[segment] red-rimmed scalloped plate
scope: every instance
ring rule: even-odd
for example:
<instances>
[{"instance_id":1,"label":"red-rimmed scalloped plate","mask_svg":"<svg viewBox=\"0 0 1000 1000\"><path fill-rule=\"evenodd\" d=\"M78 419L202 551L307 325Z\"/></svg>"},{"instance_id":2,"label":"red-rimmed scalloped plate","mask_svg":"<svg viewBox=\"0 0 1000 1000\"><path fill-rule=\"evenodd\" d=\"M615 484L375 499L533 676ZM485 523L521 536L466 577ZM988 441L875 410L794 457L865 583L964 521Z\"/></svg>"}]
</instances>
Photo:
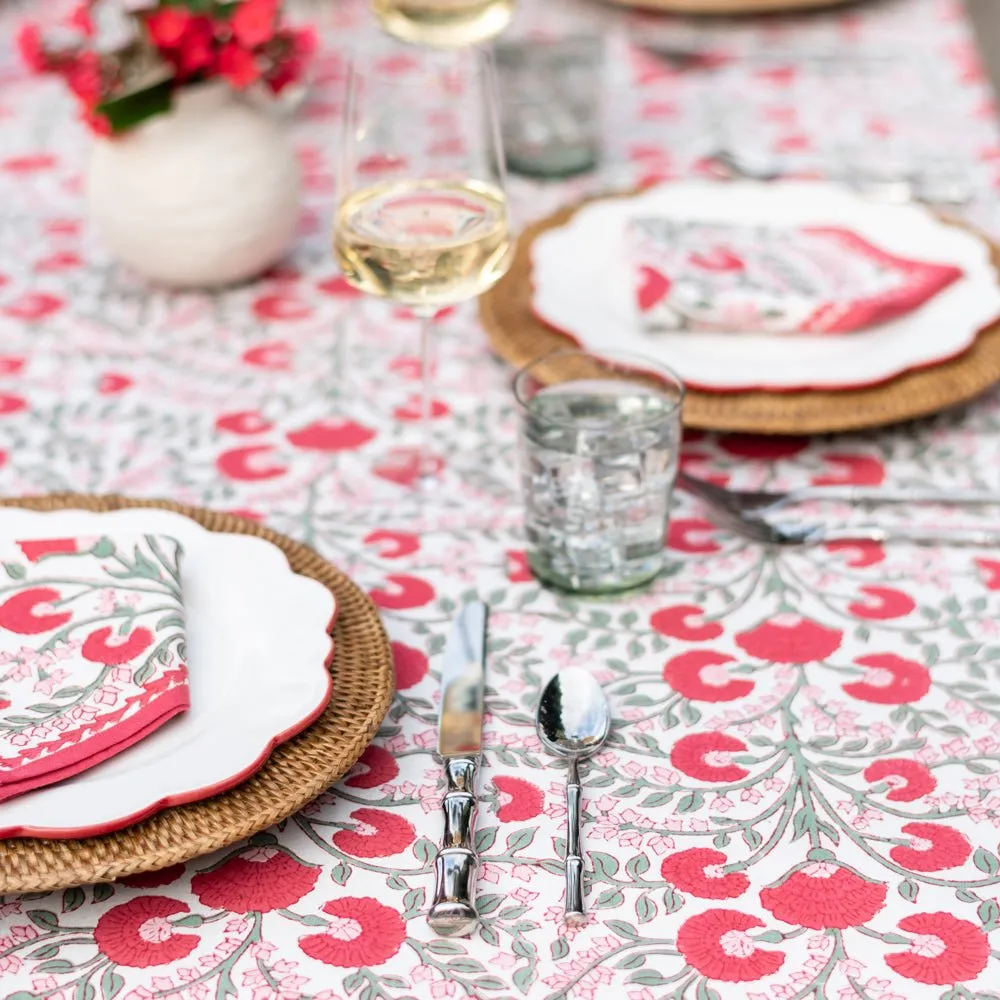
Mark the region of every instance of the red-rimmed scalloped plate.
<instances>
[{"instance_id":1,"label":"red-rimmed scalloped plate","mask_svg":"<svg viewBox=\"0 0 1000 1000\"><path fill-rule=\"evenodd\" d=\"M275 746L301 732L321 714L331 696L331 679L327 666L333 651L329 630L337 610L332 593L316 581L293 573L284 555L271 543L251 536L211 532L181 514L159 509L130 509L99 513L71 510L44 513L12 508L0 510L0 536L42 538L141 532L163 533L178 539L185 549L182 571L191 708L149 737L111 759L64 782L27 793L0 804L0 837L82 838L114 832L166 807L196 801L232 788L258 770Z\"/></svg>"},{"instance_id":2,"label":"red-rimmed scalloped plate","mask_svg":"<svg viewBox=\"0 0 1000 1000\"><path fill-rule=\"evenodd\" d=\"M979 332L1000 317L1000 287L987 244L972 232L947 224L924 206L879 203L832 184L793 181L768 183L669 182L631 196L597 200L584 206L563 226L541 233L532 245L532 309L539 319L599 356L605 350L632 351L671 366L690 387L706 392L849 390L878 385L909 371L933 366L961 355L972 345ZM769 334L703 331L647 332L639 320L635 297L636 277L625 240L629 218L658 216L684 221L798 227L836 227L850 230L889 254L962 268L963 276L919 308L895 320L851 334Z\"/></svg>"}]
</instances>

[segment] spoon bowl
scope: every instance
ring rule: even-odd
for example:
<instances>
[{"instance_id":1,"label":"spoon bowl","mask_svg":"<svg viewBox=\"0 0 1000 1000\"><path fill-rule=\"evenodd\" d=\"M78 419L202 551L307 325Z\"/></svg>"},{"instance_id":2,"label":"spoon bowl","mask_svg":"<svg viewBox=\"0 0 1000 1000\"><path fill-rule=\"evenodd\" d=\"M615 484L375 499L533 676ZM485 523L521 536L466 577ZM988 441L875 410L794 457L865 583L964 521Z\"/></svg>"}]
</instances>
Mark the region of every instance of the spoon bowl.
<instances>
[{"instance_id":1,"label":"spoon bowl","mask_svg":"<svg viewBox=\"0 0 1000 1000\"><path fill-rule=\"evenodd\" d=\"M611 719L610 707L600 686L588 671L577 667L569 667L554 675L544 688L537 711L537 727L541 741L550 752L559 756L585 758L596 752L605 741L610 731Z\"/></svg>"}]
</instances>

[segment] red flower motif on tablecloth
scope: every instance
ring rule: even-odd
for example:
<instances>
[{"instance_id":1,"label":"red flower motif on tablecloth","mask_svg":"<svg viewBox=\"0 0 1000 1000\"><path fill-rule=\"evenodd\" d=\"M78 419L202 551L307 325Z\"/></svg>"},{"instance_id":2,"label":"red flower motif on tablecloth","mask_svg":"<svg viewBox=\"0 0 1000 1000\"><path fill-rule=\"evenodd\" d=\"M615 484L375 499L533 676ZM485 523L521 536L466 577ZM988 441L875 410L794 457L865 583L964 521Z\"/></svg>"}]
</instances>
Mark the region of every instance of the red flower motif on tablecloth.
<instances>
[{"instance_id":1,"label":"red flower motif on tablecloth","mask_svg":"<svg viewBox=\"0 0 1000 1000\"><path fill-rule=\"evenodd\" d=\"M219 415L215 422L216 429L223 432L227 432L243 436L265 433L273 428L273 423L264 418L258 410L247 410Z\"/></svg>"},{"instance_id":2,"label":"red flower motif on tablecloth","mask_svg":"<svg viewBox=\"0 0 1000 1000\"><path fill-rule=\"evenodd\" d=\"M416 553L420 548L420 536L414 533L395 530L378 529L371 532L362 539L363 544L377 547L379 556L383 558L393 559Z\"/></svg>"},{"instance_id":3,"label":"red flower motif on tablecloth","mask_svg":"<svg viewBox=\"0 0 1000 1000\"><path fill-rule=\"evenodd\" d=\"M421 681L426 675L428 671L428 657L423 651L398 642L391 643L397 690L405 690L411 688Z\"/></svg>"},{"instance_id":4,"label":"red flower motif on tablecloth","mask_svg":"<svg viewBox=\"0 0 1000 1000\"><path fill-rule=\"evenodd\" d=\"M523 583L532 581L533 577L525 552L518 550L508 550L505 555L505 566L508 581L512 583Z\"/></svg>"},{"instance_id":5,"label":"red flower motif on tablecloth","mask_svg":"<svg viewBox=\"0 0 1000 1000\"><path fill-rule=\"evenodd\" d=\"M765 437L749 435L721 435L718 440L719 447L729 454L740 458L773 461L795 457L806 449L809 443L808 438L779 436Z\"/></svg>"},{"instance_id":6,"label":"red flower motif on tablecloth","mask_svg":"<svg viewBox=\"0 0 1000 1000\"><path fill-rule=\"evenodd\" d=\"M826 463L833 466L838 471L834 474L824 475L813 477L812 483L816 485L861 485L876 486L881 485L885 477L885 471L882 462L873 456L843 453L845 454L829 454L825 456Z\"/></svg>"},{"instance_id":7,"label":"red flower motif on tablecloth","mask_svg":"<svg viewBox=\"0 0 1000 1000\"><path fill-rule=\"evenodd\" d=\"M384 587L374 589L369 592L371 598L378 607L393 610L404 610L423 606L431 602L435 596L434 588L424 580L408 575L397 574L386 576Z\"/></svg>"},{"instance_id":8,"label":"red flower motif on tablecloth","mask_svg":"<svg viewBox=\"0 0 1000 1000\"><path fill-rule=\"evenodd\" d=\"M305 319L313 315L313 308L307 303L290 294L275 293L261 296L254 302L252 308L254 313L259 319L267 321L292 321ZM234 66L234 72L238 71L238 67Z\"/></svg>"},{"instance_id":9,"label":"red flower motif on tablecloth","mask_svg":"<svg viewBox=\"0 0 1000 1000\"><path fill-rule=\"evenodd\" d=\"M324 420L317 420L297 430L288 433L287 438L292 445L301 449L332 453L359 449L377 436L375 431L353 420L338 418L331 418Z\"/></svg>"},{"instance_id":10,"label":"red flower motif on tablecloth","mask_svg":"<svg viewBox=\"0 0 1000 1000\"><path fill-rule=\"evenodd\" d=\"M973 850L970 843L962 833L950 827L938 823L912 822L902 826L902 833L914 839L917 843L906 846L900 845L892 847L889 852L891 859L907 870L917 872L935 872L963 865Z\"/></svg>"},{"instance_id":11,"label":"red flower motif on tablecloth","mask_svg":"<svg viewBox=\"0 0 1000 1000\"><path fill-rule=\"evenodd\" d=\"M728 859L722 851L710 848L697 847L680 851L665 858L661 864L661 878L682 891L703 899L731 899L741 896L750 886L749 878L742 872L723 872Z\"/></svg>"},{"instance_id":12,"label":"red flower motif on tablecloth","mask_svg":"<svg viewBox=\"0 0 1000 1000\"><path fill-rule=\"evenodd\" d=\"M217 457L216 466L220 473L227 478L239 481L262 481L280 477L288 471L286 466L272 459L276 449L270 445L256 445L226 451Z\"/></svg>"},{"instance_id":13,"label":"red flower motif on tablecloth","mask_svg":"<svg viewBox=\"0 0 1000 1000\"><path fill-rule=\"evenodd\" d=\"M723 626L717 621L706 622L702 618L703 610L699 605L683 604L663 608L655 612L650 619L650 626L662 635L687 641L709 641L719 637L724 631Z\"/></svg>"},{"instance_id":14,"label":"red flower motif on tablecloth","mask_svg":"<svg viewBox=\"0 0 1000 1000\"><path fill-rule=\"evenodd\" d=\"M341 275L336 276L317 283L317 289L329 295L340 298L356 298L362 296L363 293L352 285Z\"/></svg>"},{"instance_id":15,"label":"red flower motif on tablecloth","mask_svg":"<svg viewBox=\"0 0 1000 1000\"><path fill-rule=\"evenodd\" d=\"M875 654L855 659L854 663L867 669L864 680L849 683L842 686L842 690L851 697L874 704L897 705L916 702L927 694L931 686L931 676L927 668L917 662L905 659L894 654Z\"/></svg>"},{"instance_id":16,"label":"red flower motif on tablecloth","mask_svg":"<svg viewBox=\"0 0 1000 1000\"><path fill-rule=\"evenodd\" d=\"M19 395L7 394L0 394L0 415L8 415L21 412L27 409L28 405L25 399Z\"/></svg>"},{"instance_id":17,"label":"red flower motif on tablecloth","mask_svg":"<svg viewBox=\"0 0 1000 1000\"><path fill-rule=\"evenodd\" d=\"M396 778L399 773L399 767L393 755L384 748L373 744L368 746L343 783L348 787L367 789L377 787Z\"/></svg>"},{"instance_id":18,"label":"red flower motif on tablecloth","mask_svg":"<svg viewBox=\"0 0 1000 1000\"><path fill-rule=\"evenodd\" d=\"M982 573L983 577L983 583L989 590L994 591L1000 590L1000 561L978 558L975 561Z\"/></svg>"},{"instance_id":19,"label":"red flower motif on tablecloth","mask_svg":"<svg viewBox=\"0 0 1000 1000\"><path fill-rule=\"evenodd\" d=\"M189 955L200 944L198 935L183 932L170 924L167 918L177 914L189 912L189 906L181 901L162 896L143 895L111 908L99 918L94 930L94 939L98 949L115 964L135 968L144 968L177 962Z\"/></svg>"},{"instance_id":20,"label":"red flower motif on tablecloth","mask_svg":"<svg viewBox=\"0 0 1000 1000\"><path fill-rule=\"evenodd\" d=\"M11 375L19 374L23 369L25 365L25 358L13 355L0 355L0 374Z\"/></svg>"},{"instance_id":21,"label":"red flower motif on tablecloth","mask_svg":"<svg viewBox=\"0 0 1000 1000\"><path fill-rule=\"evenodd\" d=\"M670 755L671 764L688 776L700 781L724 783L736 782L746 777L750 773L743 767L731 762L731 754L747 752L747 745L737 738L721 732L706 732L685 735L675 743Z\"/></svg>"},{"instance_id":22,"label":"red flower motif on tablecloth","mask_svg":"<svg viewBox=\"0 0 1000 1000\"><path fill-rule=\"evenodd\" d=\"M53 155L42 153L38 153L8 158L2 162L2 169L8 172L26 174L51 169L58 164L57 158Z\"/></svg>"},{"instance_id":23,"label":"red flower motif on tablecloth","mask_svg":"<svg viewBox=\"0 0 1000 1000\"><path fill-rule=\"evenodd\" d=\"M827 551L835 553L842 552L846 553L845 564L852 568L866 568L884 561L885 555L883 546L879 542L863 541L845 541L828 542L824 547Z\"/></svg>"},{"instance_id":24,"label":"red flower motif on tablecloth","mask_svg":"<svg viewBox=\"0 0 1000 1000\"><path fill-rule=\"evenodd\" d=\"M787 923L817 930L832 928L842 929L866 924L884 907L887 890L885 883L866 880L849 869L831 861L817 861L793 872L778 885L761 889L760 904L776 918Z\"/></svg>"},{"instance_id":25,"label":"red flower motif on tablecloth","mask_svg":"<svg viewBox=\"0 0 1000 1000\"><path fill-rule=\"evenodd\" d=\"M328 928L323 933L307 935L299 939L299 946L305 954L330 966L354 969L377 966L385 962L397 953L406 939L406 925L401 915L395 910L369 897L344 897L325 903L322 910L331 918Z\"/></svg>"},{"instance_id":26,"label":"red flower motif on tablecloth","mask_svg":"<svg viewBox=\"0 0 1000 1000\"><path fill-rule=\"evenodd\" d=\"M762 660L780 663L798 664L826 660L841 646L843 634L840 630L830 628L808 618L792 613L782 613L750 630L735 635L735 643L748 654Z\"/></svg>"},{"instance_id":27,"label":"red flower motif on tablecloth","mask_svg":"<svg viewBox=\"0 0 1000 1000\"><path fill-rule=\"evenodd\" d=\"M720 551L721 546L713 539L717 529L711 522L701 518L677 518L670 521L666 540L667 547L680 551L695 554L710 554Z\"/></svg>"},{"instance_id":28,"label":"red flower motif on tablecloth","mask_svg":"<svg viewBox=\"0 0 1000 1000\"><path fill-rule=\"evenodd\" d=\"M437 475L444 468L445 462L439 455L428 455L422 459L418 450L407 448L397 448L389 451L383 459L372 467L373 474L381 479L406 487L411 486L419 479L422 467L429 475Z\"/></svg>"},{"instance_id":29,"label":"red flower motif on tablecloth","mask_svg":"<svg viewBox=\"0 0 1000 1000\"><path fill-rule=\"evenodd\" d=\"M259 345L253 348L246 350L242 356L242 361L248 365L274 371L283 371L291 369L293 353L291 347L287 342L275 341Z\"/></svg>"},{"instance_id":30,"label":"red flower motif on tablecloth","mask_svg":"<svg viewBox=\"0 0 1000 1000\"><path fill-rule=\"evenodd\" d=\"M132 387L134 383L133 379L120 373L103 373L99 378L96 385L96 390L98 394L107 396L114 395L121 393Z\"/></svg>"},{"instance_id":31,"label":"red flower motif on tablecloth","mask_svg":"<svg viewBox=\"0 0 1000 1000\"><path fill-rule=\"evenodd\" d=\"M35 262L35 271L41 273L51 273L82 266L83 261L79 254L69 251L57 251Z\"/></svg>"},{"instance_id":32,"label":"red flower motif on tablecloth","mask_svg":"<svg viewBox=\"0 0 1000 1000\"><path fill-rule=\"evenodd\" d=\"M544 808L544 793L540 788L526 780L509 776L497 776L492 780L499 793L499 806L497 810L497 818L501 821L523 822L538 816Z\"/></svg>"},{"instance_id":33,"label":"red flower motif on tablecloth","mask_svg":"<svg viewBox=\"0 0 1000 1000\"><path fill-rule=\"evenodd\" d=\"M314 888L321 868L304 865L278 849L269 848L252 848L243 854L230 859L216 869L196 874L191 880L191 889L203 905L211 908L243 913L255 911L264 912L286 908L296 903Z\"/></svg>"},{"instance_id":34,"label":"red flower motif on tablecloth","mask_svg":"<svg viewBox=\"0 0 1000 1000\"><path fill-rule=\"evenodd\" d=\"M396 407L393 411L393 415L396 420L403 422L414 422L422 419L422 401L420 396L414 394L404 403ZM443 417L450 413L450 408L444 401L437 399L431 400L430 415L432 419Z\"/></svg>"},{"instance_id":35,"label":"red flower motif on tablecloth","mask_svg":"<svg viewBox=\"0 0 1000 1000\"><path fill-rule=\"evenodd\" d=\"M36 562L47 555L64 554L76 554L79 550L77 538L67 538L65 539L52 539L21 541L16 543L26 558L31 562Z\"/></svg>"},{"instance_id":36,"label":"red flower motif on tablecloth","mask_svg":"<svg viewBox=\"0 0 1000 1000\"><path fill-rule=\"evenodd\" d=\"M865 769L863 773L866 780L873 783L889 780L891 787L885 796L888 800L906 802L914 801L934 790L937 783L930 769L925 765L917 761L899 758L885 758L875 762Z\"/></svg>"},{"instance_id":37,"label":"red flower motif on tablecloth","mask_svg":"<svg viewBox=\"0 0 1000 1000\"><path fill-rule=\"evenodd\" d=\"M275 34L279 0L248 0L237 8L230 18L230 24L234 35L241 45L249 49L253 49L271 39Z\"/></svg>"},{"instance_id":38,"label":"red flower motif on tablecloth","mask_svg":"<svg viewBox=\"0 0 1000 1000\"><path fill-rule=\"evenodd\" d=\"M61 600L61 595L57 590L47 587L34 587L15 593L0 605L0 628L22 635L36 635L57 629L71 620L72 612L57 612L51 606Z\"/></svg>"},{"instance_id":39,"label":"red flower motif on tablecloth","mask_svg":"<svg viewBox=\"0 0 1000 1000\"><path fill-rule=\"evenodd\" d=\"M118 881L128 886L136 888L157 888L172 883L181 877L185 871L185 866L182 862L155 871L139 873L121 877Z\"/></svg>"},{"instance_id":40,"label":"red flower motif on tablecloth","mask_svg":"<svg viewBox=\"0 0 1000 1000\"><path fill-rule=\"evenodd\" d=\"M707 910L686 920L678 930L676 941L677 948L689 965L707 978L725 982L752 982L774 974L783 964L785 957L783 953L759 948L747 932L752 929L765 926L759 918L734 910L717 908Z\"/></svg>"},{"instance_id":41,"label":"red flower motif on tablecloth","mask_svg":"<svg viewBox=\"0 0 1000 1000\"><path fill-rule=\"evenodd\" d=\"M412 844L416 838L415 830L410 822L398 814L379 809L358 808L349 815L357 824L356 829L343 829L336 832L332 838L334 845L345 853L360 858L378 858L396 855Z\"/></svg>"},{"instance_id":42,"label":"red flower motif on tablecloth","mask_svg":"<svg viewBox=\"0 0 1000 1000\"><path fill-rule=\"evenodd\" d=\"M153 644L155 636L148 628L137 627L125 637L114 633L111 627L103 627L89 634L84 642L81 653L84 658L92 662L108 665L121 665L132 661Z\"/></svg>"},{"instance_id":43,"label":"red flower motif on tablecloth","mask_svg":"<svg viewBox=\"0 0 1000 1000\"><path fill-rule=\"evenodd\" d=\"M904 617L915 609L916 603L913 598L898 589L880 586L869 585L859 588L867 600L859 600L848 605L848 611L856 617L869 620L889 620Z\"/></svg>"},{"instance_id":44,"label":"red flower motif on tablecloth","mask_svg":"<svg viewBox=\"0 0 1000 1000\"><path fill-rule=\"evenodd\" d=\"M886 964L897 973L911 980L932 985L947 986L963 984L975 979L987 966L990 954L989 938L980 927L969 921L960 919L946 912L912 914L897 923L897 928L913 937L907 951L885 955Z\"/></svg>"},{"instance_id":45,"label":"red flower motif on tablecloth","mask_svg":"<svg viewBox=\"0 0 1000 1000\"><path fill-rule=\"evenodd\" d=\"M755 684L751 679L731 677L725 669L726 664L737 662L733 656L711 650L699 649L685 652L667 661L663 670L663 679L677 692L687 699L710 702L729 702L746 696L753 691Z\"/></svg>"}]
</instances>

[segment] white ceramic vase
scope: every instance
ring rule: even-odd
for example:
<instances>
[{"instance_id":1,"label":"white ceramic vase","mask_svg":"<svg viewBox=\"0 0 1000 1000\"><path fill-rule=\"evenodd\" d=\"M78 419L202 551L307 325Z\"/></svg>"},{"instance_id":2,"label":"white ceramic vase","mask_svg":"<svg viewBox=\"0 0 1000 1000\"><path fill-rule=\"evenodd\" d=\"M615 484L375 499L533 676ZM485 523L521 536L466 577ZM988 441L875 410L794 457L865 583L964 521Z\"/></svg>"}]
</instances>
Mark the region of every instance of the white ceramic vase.
<instances>
[{"instance_id":1,"label":"white ceramic vase","mask_svg":"<svg viewBox=\"0 0 1000 1000\"><path fill-rule=\"evenodd\" d=\"M179 89L171 111L144 123L120 137L98 140L93 149L88 178L89 214L108 248L118 259L151 280L171 287L204 288L216 287L251 278L279 259L296 235L300 204L300 175L298 163L283 124L273 114L250 103L219 80Z\"/></svg>"}]
</instances>

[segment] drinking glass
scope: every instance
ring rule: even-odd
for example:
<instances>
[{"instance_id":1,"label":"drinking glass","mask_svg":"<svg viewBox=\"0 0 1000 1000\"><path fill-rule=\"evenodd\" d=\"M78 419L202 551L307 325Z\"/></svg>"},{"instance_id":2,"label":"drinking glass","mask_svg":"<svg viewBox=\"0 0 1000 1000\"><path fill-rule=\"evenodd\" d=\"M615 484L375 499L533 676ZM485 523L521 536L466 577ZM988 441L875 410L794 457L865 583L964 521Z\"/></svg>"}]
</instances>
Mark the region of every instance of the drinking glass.
<instances>
[{"instance_id":1,"label":"drinking glass","mask_svg":"<svg viewBox=\"0 0 1000 1000\"><path fill-rule=\"evenodd\" d=\"M647 359L621 354L596 359L580 351L559 351L539 359L518 373L513 387L520 410L521 481L524 498L529 567L540 580L566 590L584 593L608 593L633 588L654 578L662 567L665 539L682 431L683 384L672 371Z\"/></svg>"},{"instance_id":2,"label":"drinking glass","mask_svg":"<svg viewBox=\"0 0 1000 1000\"><path fill-rule=\"evenodd\" d=\"M372 0L373 11L385 30L395 37L410 43L439 47L459 47L478 44L497 35L508 25L513 12L514 0Z\"/></svg>"},{"instance_id":3,"label":"drinking glass","mask_svg":"<svg viewBox=\"0 0 1000 1000\"><path fill-rule=\"evenodd\" d=\"M347 281L364 292L411 308L421 321L422 400L421 411L422 435L421 476L428 475L433 462L429 450L435 364L433 317L438 310L476 297L491 287L508 269L513 249L505 190L505 169L499 134L494 67L489 53L479 50L427 50L384 45L359 57L349 69L333 245L334 255Z\"/></svg>"}]
</instances>

